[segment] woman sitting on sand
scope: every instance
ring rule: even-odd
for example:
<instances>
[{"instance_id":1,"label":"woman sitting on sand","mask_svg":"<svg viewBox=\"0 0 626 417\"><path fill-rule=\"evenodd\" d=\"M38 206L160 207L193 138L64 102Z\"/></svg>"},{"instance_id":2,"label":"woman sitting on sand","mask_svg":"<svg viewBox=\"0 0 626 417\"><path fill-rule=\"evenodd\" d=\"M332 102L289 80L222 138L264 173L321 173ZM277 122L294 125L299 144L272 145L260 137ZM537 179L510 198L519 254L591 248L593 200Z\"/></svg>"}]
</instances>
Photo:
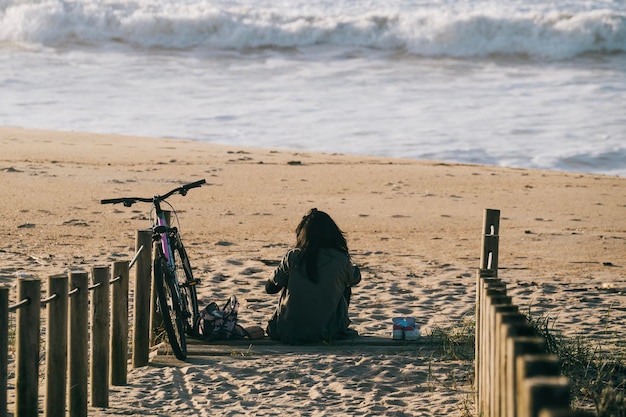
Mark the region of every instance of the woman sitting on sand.
<instances>
[{"instance_id":1,"label":"woman sitting on sand","mask_svg":"<svg viewBox=\"0 0 626 417\"><path fill-rule=\"evenodd\" d=\"M296 247L288 251L271 277L266 283L266 292L271 295L282 291L277 309L268 323L267 332L270 338L292 344L333 340L355 334L349 327L348 309L351 293L350 287L359 283L361 279L360 271L351 261L345 237L343 233L329 215L314 208L305 215L296 229Z\"/></svg>"}]
</instances>

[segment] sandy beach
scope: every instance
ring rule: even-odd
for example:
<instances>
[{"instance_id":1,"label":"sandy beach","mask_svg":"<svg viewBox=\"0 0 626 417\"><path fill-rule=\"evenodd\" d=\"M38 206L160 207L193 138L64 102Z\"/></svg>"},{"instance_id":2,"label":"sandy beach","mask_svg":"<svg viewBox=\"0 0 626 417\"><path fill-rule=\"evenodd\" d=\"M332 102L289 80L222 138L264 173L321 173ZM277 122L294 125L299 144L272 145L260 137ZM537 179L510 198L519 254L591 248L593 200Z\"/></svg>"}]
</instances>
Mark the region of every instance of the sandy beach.
<instances>
[{"instance_id":1,"label":"sandy beach","mask_svg":"<svg viewBox=\"0 0 626 417\"><path fill-rule=\"evenodd\" d=\"M424 336L439 326L463 326L474 319L475 272L479 264L483 212L486 208L501 209L499 271L517 305L535 315L553 317L556 329L570 335L583 335L608 348L625 338L626 315L626 178L566 172L542 171L400 159L234 147L178 140L0 128L0 205L6 239L0 248L0 284L13 287L18 274L33 274L42 278L77 267L86 269L133 257L136 230L148 228L149 206L102 206L101 198L157 195L184 183L205 178L208 185L171 199L180 221L180 230L196 274L202 281L199 290L200 303L223 302L233 293L242 301L241 324L265 326L278 298L264 293L264 282L295 239L294 229L305 212L313 206L328 212L345 232L354 262L362 267L363 281L353 292L350 317L360 334L389 337L392 316L416 316ZM472 364L462 360L442 360L422 351L392 352L359 350L303 351L280 355L255 354L253 346L249 355L212 357L172 366L156 365L130 370L128 385L112 389L109 409L89 409L93 416L144 415L159 416L406 415L425 416L462 415L472 398Z\"/></svg>"}]
</instances>

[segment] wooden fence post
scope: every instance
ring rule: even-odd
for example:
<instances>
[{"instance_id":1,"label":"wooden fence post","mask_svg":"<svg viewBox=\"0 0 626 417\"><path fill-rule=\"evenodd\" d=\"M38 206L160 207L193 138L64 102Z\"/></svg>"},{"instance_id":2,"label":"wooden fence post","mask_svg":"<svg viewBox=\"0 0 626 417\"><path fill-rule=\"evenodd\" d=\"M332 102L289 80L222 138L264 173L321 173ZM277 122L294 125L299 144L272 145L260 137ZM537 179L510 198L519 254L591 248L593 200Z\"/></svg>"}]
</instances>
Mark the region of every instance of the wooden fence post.
<instances>
[{"instance_id":1,"label":"wooden fence post","mask_svg":"<svg viewBox=\"0 0 626 417\"><path fill-rule=\"evenodd\" d=\"M502 377L502 369L499 365L503 354L500 347L501 339L500 334L501 318L503 314L513 314L518 312L518 306L512 304L512 298L508 297L500 297L492 303L490 310L492 318L492 332L493 332L491 349L492 359L491 364L492 368L490 381L492 386L491 402L492 406L491 408L493 416L503 417L507 417L506 414L502 414L500 405L503 395L504 387L498 383Z\"/></svg>"},{"instance_id":2,"label":"wooden fence post","mask_svg":"<svg viewBox=\"0 0 626 417\"><path fill-rule=\"evenodd\" d=\"M112 317L110 357L110 371L111 385L125 385L127 381L128 343L128 299L129 277L129 261L120 261L113 264L112 295Z\"/></svg>"},{"instance_id":3,"label":"wooden fence post","mask_svg":"<svg viewBox=\"0 0 626 417\"><path fill-rule=\"evenodd\" d=\"M545 353L547 354L527 355L522 355L517 358L518 379L522 380L525 379L540 376L560 376L560 360L557 355Z\"/></svg>"},{"instance_id":4,"label":"wooden fence post","mask_svg":"<svg viewBox=\"0 0 626 417\"><path fill-rule=\"evenodd\" d=\"M151 285L150 308L150 345L153 346L155 345L157 340L161 335L156 333L158 329L163 327L162 324L162 318L158 304L158 297L156 289L155 281L154 268L152 268L151 273ZM158 255L157 246L161 242L155 242L153 248L152 252L153 264Z\"/></svg>"},{"instance_id":5,"label":"wooden fence post","mask_svg":"<svg viewBox=\"0 0 626 417\"><path fill-rule=\"evenodd\" d=\"M88 274L83 271L72 271L70 274L71 289L70 294L70 303L69 322L70 334L68 358L69 368L68 394L69 412L69 417L83 417L87 416L88 359L88 307L89 303L88 284Z\"/></svg>"},{"instance_id":6,"label":"wooden fence post","mask_svg":"<svg viewBox=\"0 0 626 417\"><path fill-rule=\"evenodd\" d=\"M44 416L49 417L64 417L66 409L67 381L68 311L68 275L53 275L48 277L48 292L49 302L47 306L46 358L45 382L46 386L45 407Z\"/></svg>"},{"instance_id":7,"label":"wooden fence post","mask_svg":"<svg viewBox=\"0 0 626 417\"><path fill-rule=\"evenodd\" d=\"M490 209L486 209L484 213L483 226L483 232L481 244L481 249L480 268L495 271L497 277L498 264L499 230L500 210Z\"/></svg>"},{"instance_id":8,"label":"wooden fence post","mask_svg":"<svg viewBox=\"0 0 626 417\"><path fill-rule=\"evenodd\" d=\"M499 235L500 209L485 209L484 213L483 222L483 235Z\"/></svg>"},{"instance_id":9,"label":"wooden fence post","mask_svg":"<svg viewBox=\"0 0 626 417\"><path fill-rule=\"evenodd\" d=\"M486 412L488 416L496 416L496 410L494 406L499 386L495 384L496 372L495 342L496 338L495 325L495 308L499 306L509 306L511 302L511 298L506 295L506 288L504 283L499 282L496 287L487 288L485 292L485 305L483 311L485 315L485 324L486 330L484 339L485 347L483 354L483 358L487 366L486 366L484 375L486 383L485 392Z\"/></svg>"},{"instance_id":10,"label":"wooden fence post","mask_svg":"<svg viewBox=\"0 0 626 417\"><path fill-rule=\"evenodd\" d=\"M493 328L493 320L491 314L491 304L496 301L506 296L506 286L500 279L483 279L483 288L481 292L481 327L482 327L480 343L481 343L481 372L480 376L481 382L480 390L481 394L481 408L486 416L491 416L491 390L493 385L491 382L491 374L493 367L492 340L494 335Z\"/></svg>"},{"instance_id":11,"label":"wooden fence post","mask_svg":"<svg viewBox=\"0 0 626 417\"><path fill-rule=\"evenodd\" d=\"M507 377L507 342L508 338L516 336L537 336L533 328L528 326L526 317L522 314L518 312L500 313L497 318L497 342L496 349L498 358L496 365L499 370L499 380L495 382L499 385L502 395L499 401L500 415L505 416L513 415L509 411L509 403L511 400Z\"/></svg>"},{"instance_id":12,"label":"wooden fence post","mask_svg":"<svg viewBox=\"0 0 626 417\"><path fill-rule=\"evenodd\" d=\"M517 384L517 377L518 373L517 366L517 357L530 354L542 354L546 353L545 341L543 338L535 336L517 336L507 338L506 342L506 358L507 362L506 367L507 382L506 389L509 391L503 395L508 395L511 400L509 407L509 412L507 415L520 417L520 402L518 401L520 388Z\"/></svg>"},{"instance_id":13,"label":"wooden fence post","mask_svg":"<svg viewBox=\"0 0 626 417\"><path fill-rule=\"evenodd\" d=\"M20 306L17 310L16 324L17 328L16 337L17 354L16 359L16 415L20 417L38 417L38 380L40 344L40 317L41 313L40 290L40 280L32 278L18 278L18 303L23 300L29 300L25 304Z\"/></svg>"},{"instance_id":14,"label":"wooden fence post","mask_svg":"<svg viewBox=\"0 0 626 417\"><path fill-rule=\"evenodd\" d=\"M484 381L482 377L485 367L483 356L484 350L484 346L482 342L486 331L484 322L485 316L483 309L483 303L485 298L483 289L487 287L487 283L496 284L502 282L495 277L495 272L490 270L482 269L477 270L476 289L476 310L475 315L476 319L475 348L475 402L479 416L483 414L484 408Z\"/></svg>"},{"instance_id":15,"label":"wooden fence post","mask_svg":"<svg viewBox=\"0 0 626 417\"><path fill-rule=\"evenodd\" d=\"M92 270L92 285L93 293L91 307L91 371L90 375L91 389L91 405L97 407L108 407L109 381L109 358L110 336L110 267L94 267Z\"/></svg>"},{"instance_id":16,"label":"wooden fence post","mask_svg":"<svg viewBox=\"0 0 626 417\"><path fill-rule=\"evenodd\" d=\"M521 355L516 358L517 378L517 385L521 387L527 379L535 377L546 376L555 377L560 375L560 361L556 355L546 354L539 354L535 355ZM518 400L520 404L527 404L529 399L524 396L528 393L521 388L518 392Z\"/></svg>"},{"instance_id":17,"label":"wooden fence post","mask_svg":"<svg viewBox=\"0 0 626 417\"><path fill-rule=\"evenodd\" d=\"M8 330L9 322L8 318L9 310L8 300L9 292L9 288L0 285L0 417L7 417L8 409L7 389L8 375Z\"/></svg>"},{"instance_id":18,"label":"wooden fence post","mask_svg":"<svg viewBox=\"0 0 626 417\"><path fill-rule=\"evenodd\" d=\"M524 393L523 397L526 402L520 402L520 412L517 417L538 417L541 410L545 408L558 408L569 407L570 399L570 386L569 381L566 377L560 376L536 377L525 379L521 388Z\"/></svg>"},{"instance_id":19,"label":"wooden fence post","mask_svg":"<svg viewBox=\"0 0 626 417\"><path fill-rule=\"evenodd\" d=\"M151 230L138 230L136 237L136 250L143 248L136 261L135 267L136 273L135 277L134 296L133 340L132 359L132 363L133 369L147 365L149 360L149 352L151 336L151 326L150 317L151 313L152 253L152 234Z\"/></svg>"},{"instance_id":20,"label":"wooden fence post","mask_svg":"<svg viewBox=\"0 0 626 417\"><path fill-rule=\"evenodd\" d=\"M153 267L151 278L152 295L151 296L151 322L150 326L151 338L151 344L154 344L158 338L163 338L164 334L156 334L155 330L163 327L162 322L163 324L162 316L158 307L158 298L155 283L154 269ZM154 242L153 249L153 260L158 259L158 247L162 244L160 240ZM164 209L163 213L166 223L170 226L171 216L171 212Z\"/></svg>"},{"instance_id":21,"label":"wooden fence post","mask_svg":"<svg viewBox=\"0 0 626 417\"><path fill-rule=\"evenodd\" d=\"M502 367L501 380L501 385L504 392L503 396L504 400L500 407L504 408L503 415L510 416L515 416L517 411L516 406L516 382L515 378L516 356L510 355L519 355L523 349L527 348L529 353L538 354L545 353L543 339L537 337L535 330L530 326L525 321L521 323L514 323L503 322L500 330L501 334L500 340L502 344L500 348L502 355L500 363Z\"/></svg>"}]
</instances>

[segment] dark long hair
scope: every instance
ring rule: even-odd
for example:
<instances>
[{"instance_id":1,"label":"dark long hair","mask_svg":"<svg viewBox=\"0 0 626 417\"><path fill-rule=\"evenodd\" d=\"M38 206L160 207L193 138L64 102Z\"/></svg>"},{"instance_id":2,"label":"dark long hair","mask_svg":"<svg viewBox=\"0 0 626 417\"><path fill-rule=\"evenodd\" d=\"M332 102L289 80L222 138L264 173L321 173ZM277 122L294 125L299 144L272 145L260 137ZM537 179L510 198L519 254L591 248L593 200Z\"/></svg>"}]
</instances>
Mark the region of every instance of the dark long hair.
<instances>
[{"instance_id":1,"label":"dark long hair","mask_svg":"<svg viewBox=\"0 0 626 417\"><path fill-rule=\"evenodd\" d=\"M328 214L313 207L303 218L296 229L296 248L300 249L301 253L298 267L304 267L307 275L310 280L314 282L318 281L317 261L319 250L323 248L330 248L335 249L349 256L347 244L344 234Z\"/></svg>"}]
</instances>

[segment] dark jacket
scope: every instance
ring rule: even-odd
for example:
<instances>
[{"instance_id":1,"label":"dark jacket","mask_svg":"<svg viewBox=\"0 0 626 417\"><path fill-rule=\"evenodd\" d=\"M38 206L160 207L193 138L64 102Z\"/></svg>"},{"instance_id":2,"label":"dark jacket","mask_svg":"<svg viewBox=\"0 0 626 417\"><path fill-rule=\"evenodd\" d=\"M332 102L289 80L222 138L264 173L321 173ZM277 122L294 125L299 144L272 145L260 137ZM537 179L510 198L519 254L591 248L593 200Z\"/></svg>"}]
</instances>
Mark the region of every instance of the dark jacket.
<instances>
[{"instance_id":1,"label":"dark jacket","mask_svg":"<svg viewBox=\"0 0 626 417\"><path fill-rule=\"evenodd\" d=\"M361 277L359 269L352 264L348 256L341 252L333 249L321 249L318 255L318 279L316 283L308 279L304 266L297 266L300 249L292 249L284 257L270 279L266 283L266 293L273 294L282 290L278 306L268 325L268 333L271 338L292 344L330 340L340 337L347 329L350 323L348 316L348 300L344 295L346 289L360 283Z\"/></svg>"}]
</instances>

